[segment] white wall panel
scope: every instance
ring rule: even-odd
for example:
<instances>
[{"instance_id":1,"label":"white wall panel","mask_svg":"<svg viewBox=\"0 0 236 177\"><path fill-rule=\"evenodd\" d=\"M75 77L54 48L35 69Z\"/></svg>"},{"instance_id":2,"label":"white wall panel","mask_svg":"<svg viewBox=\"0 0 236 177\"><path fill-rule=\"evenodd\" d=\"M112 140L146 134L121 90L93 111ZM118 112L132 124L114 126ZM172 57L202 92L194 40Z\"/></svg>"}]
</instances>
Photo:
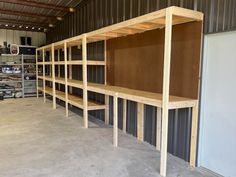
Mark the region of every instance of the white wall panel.
<instances>
[{"instance_id":1,"label":"white wall panel","mask_svg":"<svg viewBox=\"0 0 236 177\"><path fill-rule=\"evenodd\" d=\"M22 31L13 30L1 29L0 29L0 45L3 45L3 42L6 41L11 44L19 44L20 46L20 37L24 36L25 37L31 37L32 39L32 45L37 46L39 46L45 44L46 40L46 36L45 33L41 32Z\"/></svg>"},{"instance_id":2,"label":"white wall panel","mask_svg":"<svg viewBox=\"0 0 236 177\"><path fill-rule=\"evenodd\" d=\"M203 73L202 96L200 120L200 127L199 165L200 165L213 171L227 177L235 177L236 175L236 133L236 103L235 105L236 96L235 92L236 88L236 32L225 32L227 33L211 34L206 36L204 46Z\"/></svg>"}]
</instances>

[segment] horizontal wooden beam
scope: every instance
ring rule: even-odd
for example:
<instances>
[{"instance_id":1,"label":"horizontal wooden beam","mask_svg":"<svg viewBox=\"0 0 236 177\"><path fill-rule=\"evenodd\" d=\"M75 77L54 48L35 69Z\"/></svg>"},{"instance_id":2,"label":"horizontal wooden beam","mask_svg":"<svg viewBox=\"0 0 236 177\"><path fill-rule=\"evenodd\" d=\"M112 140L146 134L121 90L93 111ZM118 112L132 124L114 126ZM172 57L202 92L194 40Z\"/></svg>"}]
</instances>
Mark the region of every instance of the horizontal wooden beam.
<instances>
[{"instance_id":1,"label":"horizontal wooden beam","mask_svg":"<svg viewBox=\"0 0 236 177\"><path fill-rule=\"evenodd\" d=\"M64 6L54 4L50 3L46 3L38 1L32 0L0 0L0 2L15 4L27 6L39 8L42 8L56 11L73 12L74 10L74 8L72 8Z\"/></svg>"},{"instance_id":2,"label":"horizontal wooden beam","mask_svg":"<svg viewBox=\"0 0 236 177\"><path fill-rule=\"evenodd\" d=\"M0 8L0 14L4 14L18 16L22 16L34 18L42 18L40 19L44 18L43 19L55 20L58 18L55 16L51 16L45 15L34 13L25 12L19 11L5 10L7 9Z\"/></svg>"}]
</instances>

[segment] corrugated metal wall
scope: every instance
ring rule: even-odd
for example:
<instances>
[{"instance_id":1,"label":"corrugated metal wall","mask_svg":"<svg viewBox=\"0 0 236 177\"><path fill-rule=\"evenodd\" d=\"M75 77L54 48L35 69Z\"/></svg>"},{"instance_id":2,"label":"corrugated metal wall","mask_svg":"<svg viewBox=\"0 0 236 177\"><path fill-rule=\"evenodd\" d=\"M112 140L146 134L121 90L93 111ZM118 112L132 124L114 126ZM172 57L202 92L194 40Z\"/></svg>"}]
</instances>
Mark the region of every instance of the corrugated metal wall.
<instances>
[{"instance_id":1,"label":"corrugated metal wall","mask_svg":"<svg viewBox=\"0 0 236 177\"><path fill-rule=\"evenodd\" d=\"M70 14L66 15L64 21L57 23L55 28L50 29L47 35L47 42L50 43L77 35L119 22L138 16L173 5L196 10L201 11L205 14L205 25L204 32L209 33L227 31L236 29L236 0L84 0L79 4L75 13Z\"/></svg>"},{"instance_id":2,"label":"corrugated metal wall","mask_svg":"<svg viewBox=\"0 0 236 177\"><path fill-rule=\"evenodd\" d=\"M56 28L51 29L47 34L47 43L50 43L64 39L97 29L106 26L116 23L157 10L173 5L196 10L204 12L205 18L204 32L207 33L218 32L236 29L236 4L235 0L84 0L79 4L75 13L67 15L64 20L56 25ZM178 110L171 110L169 115L168 152L169 152L189 162L189 153L191 125L191 109L180 109ZM145 106L144 123L144 139L151 144L156 145L156 108L147 105ZM127 105L127 132L137 137L137 103L128 100ZM88 80L93 82L104 83L104 67L99 66L88 67ZM102 42L88 45L88 59L99 60L103 60L103 51L104 47ZM122 100L119 98L119 128L123 128L123 115L122 108L123 110ZM89 98L100 102L104 102L104 96L99 94L89 93ZM81 59L81 50L73 47L72 54L72 59ZM79 68L73 67L73 79L81 79L82 74ZM99 119L104 120L104 111L97 111L89 113L91 115ZM112 98L110 98L110 124L113 124L112 117L113 113L112 104ZM74 94L82 95L81 89L73 89ZM81 109L77 112L81 114Z\"/></svg>"}]
</instances>

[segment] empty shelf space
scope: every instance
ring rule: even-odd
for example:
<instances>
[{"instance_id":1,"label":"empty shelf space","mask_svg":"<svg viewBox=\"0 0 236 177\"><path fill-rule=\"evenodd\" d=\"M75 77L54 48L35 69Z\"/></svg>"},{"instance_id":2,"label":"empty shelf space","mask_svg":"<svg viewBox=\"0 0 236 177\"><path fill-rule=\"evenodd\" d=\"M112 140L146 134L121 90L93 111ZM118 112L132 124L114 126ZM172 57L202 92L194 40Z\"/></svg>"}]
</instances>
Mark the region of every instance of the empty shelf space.
<instances>
[{"instance_id":1,"label":"empty shelf space","mask_svg":"<svg viewBox=\"0 0 236 177\"><path fill-rule=\"evenodd\" d=\"M79 108L83 109L83 98L81 98L81 97L69 94L68 95L68 103L70 103L70 104ZM98 110L105 109L106 107L106 106L101 104L94 101L88 100L88 110Z\"/></svg>"},{"instance_id":2,"label":"empty shelf space","mask_svg":"<svg viewBox=\"0 0 236 177\"><path fill-rule=\"evenodd\" d=\"M66 101L65 94L65 92L57 90L55 92L56 99L57 98L61 100Z\"/></svg>"},{"instance_id":3,"label":"empty shelf space","mask_svg":"<svg viewBox=\"0 0 236 177\"><path fill-rule=\"evenodd\" d=\"M73 87L83 89L83 82L79 80L68 79L67 81L67 85Z\"/></svg>"},{"instance_id":4,"label":"empty shelf space","mask_svg":"<svg viewBox=\"0 0 236 177\"><path fill-rule=\"evenodd\" d=\"M51 87L47 87L46 85L45 89L45 93L50 94L48 95L53 95L52 88ZM38 90L42 91L43 92L44 92L44 88L42 87L38 87Z\"/></svg>"},{"instance_id":5,"label":"empty shelf space","mask_svg":"<svg viewBox=\"0 0 236 177\"><path fill-rule=\"evenodd\" d=\"M59 77L55 77L55 82L61 84L65 84L65 78Z\"/></svg>"},{"instance_id":6,"label":"empty shelf space","mask_svg":"<svg viewBox=\"0 0 236 177\"><path fill-rule=\"evenodd\" d=\"M119 98L121 98L133 101L150 105L160 107L162 107L162 94L132 89L124 88L125 87L111 86L101 84L89 83L88 84L88 90L90 91L108 95L113 96L117 93ZM197 100L192 99L188 98L173 96L169 96L169 109L173 109L191 107L196 106L197 102Z\"/></svg>"},{"instance_id":7,"label":"empty shelf space","mask_svg":"<svg viewBox=\"0 0 236 177\"><path fill-rule=\"evenodd\" d=\"M46 80L47 81L51 81L52 83L52 79L53 80L51 76L43 76L45 77L41 76L38 76L38 79Z\"/></svg>"},{"instance_id":8,"label":"empty shelf space","mask_svg":"<svg viewBox=\"0 0 236 177\"><path fill-rule=\"evenodd\" d=\"M42 78L48 81L51 81L52 83L53 80L51 76L45 76Z\"/></svg>"}]
</instances>

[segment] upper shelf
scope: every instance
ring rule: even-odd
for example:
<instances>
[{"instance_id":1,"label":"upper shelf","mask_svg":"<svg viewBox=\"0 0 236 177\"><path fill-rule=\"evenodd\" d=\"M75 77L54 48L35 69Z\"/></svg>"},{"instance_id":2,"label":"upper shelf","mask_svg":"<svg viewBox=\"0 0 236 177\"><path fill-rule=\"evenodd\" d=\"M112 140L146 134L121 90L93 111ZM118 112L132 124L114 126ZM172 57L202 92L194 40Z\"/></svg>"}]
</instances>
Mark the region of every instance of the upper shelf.
<instances>
[{"instance_id":1,"label":"upper shelf","mask_svg":"<svg viewBox=\"0 0 236 177\"><path fill-rule=\"evenodd\" d=\"M140 33L147 31L165 27L166 23L166 14L170 12L173 16L172 25L176 25L196 21L203 21L203 13L196 11L191 10L173 6L168 8L157 11L144 15L125 21L112 25L103 28L87 33L77 36L61 41L36 49L39 50L51 50L52 46L56 49L63 48L65 42L67 45L67 47L72 46L77 46L81 45L83 37L85 34L87 39L87 43L95 42L129 35Z\"/></svg>"}]
</instances>

